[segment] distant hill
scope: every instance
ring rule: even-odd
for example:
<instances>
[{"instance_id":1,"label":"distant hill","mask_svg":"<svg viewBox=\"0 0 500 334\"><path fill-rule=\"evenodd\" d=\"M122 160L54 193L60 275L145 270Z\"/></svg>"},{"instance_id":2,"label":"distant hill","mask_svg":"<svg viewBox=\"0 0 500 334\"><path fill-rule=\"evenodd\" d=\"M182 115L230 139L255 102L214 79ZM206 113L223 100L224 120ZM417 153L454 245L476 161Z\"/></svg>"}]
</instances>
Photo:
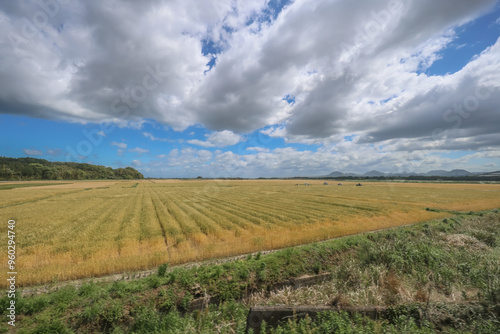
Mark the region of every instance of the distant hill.
<instances>
[{"instance_id":1,"label":"distant hill","mask_svg":"<svg viewBox=\"0 0 500 334\"><path fill-rule=\"evenodd\" d=\"M450 177L454 177L469 176L474 174L470 172L469 171L461 169L455 169L451 171L440 170L436 170L430 171L424 174L426 176L437 176Z\"/></svg>"},{"instance_id":2,"label":"distant hill","mask_svg":"<svg viewBox=\"0 0 500 334\"><path fill-rule=\"evenodd\" d=\"M482 177L500 177L500 171L496 171L494 172L484 173L480 173L479 176Z\"/></svg>"},{"instance_id":3,"label":"distant hill","mask_svg":"<svg viewBox=\"0 0 500 334\"><path fill-rule=\"evenodd\" d=\"M468 177L477 176L492 177L496 177L500 176L500 171L496 172L486 173L488 172L473 173L463 169L455 169L450 171L442 170L432 170L428 172L424 173L407 172L393 173L386 173L375 170L372 170L363 174L347 173L335 171L323 177L332 177L336 178L349 177Z\"/></svg>"},{"instance_id":4,"label":"distant hill","mask_svg":"<svg viewBox=\"0 0 500 334\"><path fill-rule=\"evenodd\" d=\"M143 179L144 177L141 173L131 167L113 169L108 167L84 163L64 162L52 162L44 159L30 158L18 158L0 157L0 180L74 180L97 179Z\"/></svg>"},{"instance_id":5,"label":"distant hill","mask_svg":"<svg viewBox=\"0 0 500 334\"><path fill-rule=\"evenodd\" d=\"M384 173L374 170L367 172L363 174L363 176L370 177L374 177L385 176L385 173Z\"/></svg>"},{"instance_id":6,"label":"distant hill","mask_svg":"<svg viewBox=\"0 0 500 334\"><path fill-rule=\"evenodd\" d=\"M358 176L357 174L351 173L344 173L336 171L333 172L327 175L329 177L341 177Z\"/></svg>"}]
</instances>

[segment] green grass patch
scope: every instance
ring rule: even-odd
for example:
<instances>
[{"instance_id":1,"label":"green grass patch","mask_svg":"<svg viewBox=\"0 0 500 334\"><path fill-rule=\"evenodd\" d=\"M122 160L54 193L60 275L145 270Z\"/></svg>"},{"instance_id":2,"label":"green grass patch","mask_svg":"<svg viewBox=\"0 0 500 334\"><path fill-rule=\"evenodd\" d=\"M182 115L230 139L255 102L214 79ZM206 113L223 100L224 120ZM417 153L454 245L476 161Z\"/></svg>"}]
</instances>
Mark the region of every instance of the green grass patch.
<instances>
[{"instance_id":1,"label":"green grass patch","mask_svg":"<svg viewBox=\"0 0 500 334\"><path fill-rule=\"evenodd\" d=\"M57 185L70 184L68 183L21 183L17 184L0 184L0 190L8 190L18 188L35 187L44 186Z\"/></svg>"}]
</instances>

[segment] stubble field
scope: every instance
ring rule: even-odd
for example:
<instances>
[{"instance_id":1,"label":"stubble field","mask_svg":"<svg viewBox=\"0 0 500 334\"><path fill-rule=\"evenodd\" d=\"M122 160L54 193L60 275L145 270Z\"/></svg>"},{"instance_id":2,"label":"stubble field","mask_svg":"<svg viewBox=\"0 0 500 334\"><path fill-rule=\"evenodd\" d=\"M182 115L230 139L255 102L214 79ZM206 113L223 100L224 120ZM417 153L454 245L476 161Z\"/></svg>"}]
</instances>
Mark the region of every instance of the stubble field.
<instances>
[{"instance_id":1,"label":"stubble field","mask_svg":"<svg viewBox=\"0 0 500 334\"><path fill-rule=\"evenodd\" d=\"M339 236L451 216L453 213L438 210L473 211L500 207L500 184L370 183L366 183L360 188L346 181L341 187L332 182L326 187L322 181L266 180L219 181L213 180L144 180L140 181L115 181L75 182L0 190L0 214L6 226L9 219L16 220L16 266L19 285L29 285L152 268L164 263L174 264L277 248L323 240ZM3 253L0 269L7 273L7 252ZM0 236L0 244L7 245L6 229Z\"/></svg>"}]
</instances>

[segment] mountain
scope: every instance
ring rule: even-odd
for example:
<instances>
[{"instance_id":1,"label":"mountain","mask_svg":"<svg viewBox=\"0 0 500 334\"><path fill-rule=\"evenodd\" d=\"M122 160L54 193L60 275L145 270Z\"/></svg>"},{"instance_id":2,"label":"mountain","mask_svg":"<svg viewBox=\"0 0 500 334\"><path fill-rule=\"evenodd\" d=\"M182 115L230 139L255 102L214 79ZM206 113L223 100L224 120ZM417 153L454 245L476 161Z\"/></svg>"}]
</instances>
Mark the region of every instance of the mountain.
<instances>
[{"instance_id":1,"label":"mountain","mask_svg":"<svg viewBox=\"0 0 500 334\"><path fill-rule=\"evenodd\" d=\"M417 176L420 174L413 172L401 172L403 173L389 174L389 176L395 176L406 177L413 176Z\"/></svg>"},{"instance_id":2,"label":"mountain","mask_svg":"<svg viewBox=\"0 0 500 334\"><path fill-rule=\"evenodd\" d=\"M323 177L333 177L337 178L346 177L410 177L414 176L443 177L456 177L479 176L500 176L500 171L488 173L482 172L476 173L478 172L472 173L463 169L455 169L450 171L442 170L432 170L428 172L424 173L408 172L408 171L396 173L386 173L375 170L369 171L363 174L346 173L338 171L335 171Z\"/></svg>"},{"instance_id":3,"label":"mountain","mask_svg":"<svg viewBox=\"0 0 500 334\"><path fill-rule=\"evenodd\" d=\"M469 176L474 174L466 170L460 169L455 169L451 171L439 170L433 170L428 172L422 175L429 176L435 176L450 177L454 177Z\"/></svg>"},{"instance_id":4,"label":"mountain","mask_svg":"<svg viewBox=\"0 0 500 334\"><path fill-rule=\"evenodd\" d=\"M447 174L448 172L444 170L432 170L428 172L423 174L425 176L447 176Z\"/></svg>"},{"instance_id":5,"label":"mountain","mask_svg":"<svg viewBox=\"0 0 500 334\"><path fill-rule=\"evenodd\" d=\"M341 172L335 171L327 175L329 177L340 177L345 176L345 174Z\"/></svg>"},{"instance_id":6,"label":"mountain","mask_svg":"<svg viewBox=\"0 0 500 334\"><path fill-rule=\"evenodd\" d=\"M363 174L363 176L368 177L376 177L385 176L385 173L384 173L374 170L367 172Z\"/></svg>"},{"instance_id":7,"label":"mountain","mask_svg":"<svg viewBox=\"0 0 500 334\"><path fill-rule=\"evenodd\" d=\"M496 171L494 172L484 173L480 173L479 176L482 177L500 177L500 171Z\"/></svg>"},{"instance_id":8,"label":"mountain","mask_svg":"<svg viewBox=\"0 0 500 334\"><path fill-rule=\"evenodd\" d=\"M359 176L358 174L352 173L345 173L337 171L335 171L327 175L327 177L348 177L353 176L351 177Z\"/></svg>"},{"instance_id":9,"label":"mountain","mask_svg":"<svg viewBox=\"0 0 500 334\"><path fill-rule=\"evenodd\" d=\"M466 170L462 169L455 169L451 171L449 176L457 177L462 176L469 176L474 174Z\"/></svg>"}]
</instances>

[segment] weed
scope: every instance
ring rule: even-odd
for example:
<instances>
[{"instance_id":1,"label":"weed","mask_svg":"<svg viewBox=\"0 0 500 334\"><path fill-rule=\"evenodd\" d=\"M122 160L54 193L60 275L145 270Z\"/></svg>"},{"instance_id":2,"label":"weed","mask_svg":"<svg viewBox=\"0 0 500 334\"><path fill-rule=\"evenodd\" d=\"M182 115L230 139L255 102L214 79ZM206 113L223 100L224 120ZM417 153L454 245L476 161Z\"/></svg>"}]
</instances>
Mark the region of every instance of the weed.
<instances>
[{"instance_id":1,"label":"weed","mask_svg":"<svg viewBox=\"0 0 500 334\"><path fill-rule=\"evenodd\" d=\"M155 289L159 287L162 283L162 281L160 277L156 275L150 275L146 280L147 284L150 288Z\"/></svg>"},{"instance_id":2,"label":"weed","mask_svg":"<svg viewBox=\"0 0 500 334\"><path fill-rule=\"evenodd\" d=\"M183 310L188 310L191 302L193 300L193 296L190 293L186 292L182 298L179 303L180 308L185 309Z\"/></svg>"},{"instance_id":3,"label":"weed","mask_svg":"<svg viewBox=\"0 0 500 334\"><path fill-rule=\"evenodd\" d=\"M30 333L37 334L67 334L74 333L60 320L52 320L50 321L43 321L37 325L33 331Z\"/></svg>"},{"instance_id":4,"label":"weed","mask_svg":"<svg viewBox=\"0 0 500 334\"><path fill-rule=\"evenodd\" d=\"M165 277L166 273L168 269L168 265L169 264L165 263L163 264L158 267L158 271L157 272L158 276L163 277Z\"/></svg>"},{"instance_id":5,"label":"weed","mask_svg":"<svg viewBox=\"0 0 500 334\"><path fill-rule=\"evenodd\" d=\"M171 310L172 308L176 308L177 306L178 300L178 296L172 288L168 288L170 289L164 289L159 291L159 295L160 299L158 303L159 305L159 310L163 312L167 312Z\"/></svg>"},{"instance_id":6,"label":"weed","mask_svg":"<svg viewBox=\"0 0 500 334\"><path fill-rule=\"evenodd\" d=\"M120 298L124 297L127 293L127 288L126 284L122 281L116 281L114 282L113 282L108 291L112 297L116 298Z\"/></svg>"},{"instance_id":7,"label":"weed","mask_svg":"<svg viewBox=\"0 0 500 334\"><path fill-rule=\"evenodd\" d=\"M315 274L319 274L321 272L322 266L320 262L315 262L313 266L313 271Z\"/></svg>"}]
</instances>

